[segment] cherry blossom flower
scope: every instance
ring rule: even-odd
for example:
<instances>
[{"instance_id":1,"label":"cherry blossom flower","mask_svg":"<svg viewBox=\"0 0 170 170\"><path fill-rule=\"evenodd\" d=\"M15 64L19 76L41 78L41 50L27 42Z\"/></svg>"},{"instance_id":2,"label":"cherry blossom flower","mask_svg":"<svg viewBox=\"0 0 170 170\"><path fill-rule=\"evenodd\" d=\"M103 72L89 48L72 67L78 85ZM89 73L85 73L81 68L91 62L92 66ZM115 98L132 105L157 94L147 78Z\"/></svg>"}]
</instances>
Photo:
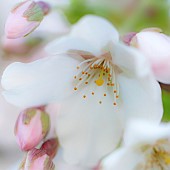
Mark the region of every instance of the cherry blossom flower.
<instances>
[{"instance_id":1,"label":"cherry blossom flower","mask_svg":"<svg viewBox=\"0 0 170 170\"><path fill-rule=\"evenodd\" d=\"M165 170L169 170L170 168L170 124L162 124L158 125L150 123L150 122L138 120L134 120L129 123L125 133L123 147L111 154L103 160L102 166L102 170L111 170L115 169L122 170L161 170L159 169Z\"/></svg>"},{"instance_id":2,"label":"cherry blossom flower","mask_svg":"<svg viewBox=\"0 0 170 170\"><path fill-rule=\"evenodd\" d=\"M3 94L7 101L15 105L22 107L29 107L43 105L55 101L61 103L61 107L56 122L56 129L59 142L63 150L62 154L65 161L71 164L77 164L83 167L95 167L102 157L114 150L121 140L122 134L124 127L125 121L132 117L146 119L158 123L162 116L162 108L160 88L153 76L148 63L143 55L136 50L119 43L119 36L117 31L109 22L102 18L90 15L85 17L72 27L70 34L49 44L47 48L50 57L44 58L31 63L26 64L17 62L10 65L6 68L2 77L2 85L4 89Z\"/></svg>"}]
</instances>

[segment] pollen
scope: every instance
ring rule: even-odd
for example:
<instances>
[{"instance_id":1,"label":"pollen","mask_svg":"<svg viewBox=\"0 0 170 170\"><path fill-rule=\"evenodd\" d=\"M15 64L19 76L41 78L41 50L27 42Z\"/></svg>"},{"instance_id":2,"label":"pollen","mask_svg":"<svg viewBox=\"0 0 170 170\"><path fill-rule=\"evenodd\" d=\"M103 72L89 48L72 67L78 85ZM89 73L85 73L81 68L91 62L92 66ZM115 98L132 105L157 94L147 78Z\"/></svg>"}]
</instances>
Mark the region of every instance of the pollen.
<instances>
[{"instance_id":1,"label":"pollen","mask_svg":"<svg viewBox=\"0 0 170 170\"><path fill-rule=\"evenodd\" d=\"M102 86L104 84L104 80L99 78L99 79L94 82L99 86Z\"/></svg>"},{"instance_id":2,"label":"pollen","mask_svg":"<svg viewBox=\"0 0 170 170\"><path fill-rule=\"evenodd\" d=\"M106 94L103 95L106 96Z\"/></svg>"},{"instance_id":3,"label":"pollen","mask_svg":"<svg viewBox=\"0 0 170 170\"><path fill-rule=\"evenodd\" d=\"M94 95L94 92L92 92L92 95Z\"/></svg>"},{"instance_id":4,"label":"pollen","mask_svg":"<svg viewBox=\"0 0 170 170\"><path fill-rule=\"evenodd\" d=\"M115 106L118 104L115 102L112 104Z\"/></svg>"},{"instance_id":5,"label":"pollen","mask_svg":"<svg viewBox=\"0 0 170 170\"><path fill-rule=\"evenodd\" d=\"M77 88L77 87L75 87L74 89L76 92Z\"/></svg>"},{"instance_id":6,"label":"pollen","mask_svg":"<svg viewBox=\"0 0 170 170\"><path fill-rule=\"evenodd\" d=\"M170 165L170 155L167 155L163 158L165 159L165 163L168 165Z\"/></svg>"}]
</instances>

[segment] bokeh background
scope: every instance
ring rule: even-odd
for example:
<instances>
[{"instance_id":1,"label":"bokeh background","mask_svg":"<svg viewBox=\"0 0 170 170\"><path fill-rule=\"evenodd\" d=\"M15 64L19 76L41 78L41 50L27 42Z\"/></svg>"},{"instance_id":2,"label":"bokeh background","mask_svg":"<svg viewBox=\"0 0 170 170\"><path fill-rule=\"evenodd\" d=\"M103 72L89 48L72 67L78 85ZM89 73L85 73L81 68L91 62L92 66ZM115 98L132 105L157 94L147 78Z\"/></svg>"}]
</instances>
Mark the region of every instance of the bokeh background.
<instances>
[{"instance_id":1,"label":"bokeh background","mask_svg":"<svg viewBox=\"0 0 170 170\"><path fill-rule=\"evenodd\" d=\"M0 11L0 77L4 69L9 63L16 61L29 62L45 56L43 48L47 43L53 39L61 36L69 31L71 25L75 23L83 16L87 14L93 14L105 17L112 22L122 36L129 32L137 32L148 27L158 27L162 29L165 34L170 34L170 0L43 0L50 3L53 7L53 12L42 23L35 34L30 35L30 37L20 41L10 42L4 38L4 29L5 21L10 10L13 5L22 0L1 0ZM21 110L21 108L17 108L5 102L5 101L0 93L0 170L15 170L22 157L21 153L16 143L13 131L17 116ZM164 116L162 121L170 121L170 86L162 84L163 93ZM3 90L0 87L0 92Z\"/></svg>"}]
</instances>

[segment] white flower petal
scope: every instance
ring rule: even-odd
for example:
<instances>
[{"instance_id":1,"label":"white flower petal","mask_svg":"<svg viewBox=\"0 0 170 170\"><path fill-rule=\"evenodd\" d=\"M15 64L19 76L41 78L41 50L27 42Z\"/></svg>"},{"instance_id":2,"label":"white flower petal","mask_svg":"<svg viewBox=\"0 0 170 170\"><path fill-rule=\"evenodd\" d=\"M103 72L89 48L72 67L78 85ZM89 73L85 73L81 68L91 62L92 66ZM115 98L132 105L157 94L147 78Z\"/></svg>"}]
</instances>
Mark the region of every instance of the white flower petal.
<instances>
[{"instance_id":1,"label":"white flower petal","mask_svg":"<svg viewBox=\"0 0 170 170\"><path fill-rule=\"evenodd\" d=\"M159 85L149 73L144 77L140 77L130 78L123 76L125 75L120 75L118 76L118 80L120 87L120 96L123 102L125 113L127 119L135 118L139 118L151 121L157 123L159 123L161 119L163 114L162 103L161 94L161 90Z\"/></svg>"},{"instance_id":2,"label":"white flower petal","mask_svg":"<svg viewBox=\"0 0 170 170\"><path fill-rule=\"evenodd\" d=\"M65 55L61 56L59 57L50 57L38 60L34 62L28 64L20 63L14 63L8 66L4 72L2 78L2 85L5 90L3 94L7 101L15 105L23 107L29 107L33 106L42 105L54 100L58 101L70 95L72 91L72 82L75 69L76 71L76 66L79 62L72 58Z\"/></svg>"},{"instance_id":3,"label":"white flower petal","mask_svg":"<svg viewBox=\"0 0 170 170\"><path fill-rule=\"evenodd\" d=\"M70 53L73 51L77 51L75 50L81 51L88 52L94 55L99 55L100 51L99 51L94 47L90 45L87 41L80 38L70 37L71 36L67 36L63 37L59 39L55 40L49 44L47 45L46 50L48 53L53 55L53 54Z\"/></svg>"},{"instance_id":4,"label":"white flower petal","mask_svg":"<svg viewBox=\"0 0 170 170\"><path fill-rule=\"evenodd\" d=\"M120 72L117 77L117 80L120 87L120 96L123 102L127 118L135 117L138 118L138 117L158 122L161 120L162 114L163 113L162 108L161 90L159 85L154 78L154 77L150 69L150 67L145 57L136 50L130 47L120 44L113 44L111 51L113 63L116 65L120 68Z\"/></svg>"},{"instance_id":5,"label":"white flower petal","mask_svg":"<svg viewBox=\"0 0 170 170\"><path fill-rule=\"evenodd\" d=\"M135 76L133 75L140 76L144 76L150 72L151 72L149 63L147 61L145 57L139 52L135 49L131 47L126 46L120 43L110 43L110 50L112 57L113 64L117 65L125 74L125 75L130 77L131 76Z\"/></svg>"},{"instance_id":6,"label":"white flower petal","mask_svg":"<svg viewBox=\"0 0 170 170\"><path fill-rule=\"evenodd\" d=\"M125 145L131 146L132 145L147 144L155 144L156 141L162 139L168 139L170 136L170 124L163 124L163 123L159 125L149 121L136 119L133 119L128 122L124 137L124 141Z\"/></svg>"},{"instance_id":7,"label":"white flower petal","mask_svg":"<svg viewBox=\"0 0 170 170\"><path fill-rule=\"evenodd\" d=\"M112 24L105 19L104 18L92 15L88 15L84 17L78 22L78 23L74 25L72 30L71 32L71 36L81 38L85 40L94 47L95 47L99 50L106 50L104 49L108 44L110 41L118 42L119 38L119 35L117 31Z\"/></svg>"},{"instance_id":8,"label":"white flower petal","mask_svg":"<svg viewBox=\"0 0 170 170\"><path fill-rule=\"evenodd\" d=\"M134 150L131 148L121 148L123 149L119 149L108 156L102 161L102 170L137 170L136 167L137 166L140 161L141 163L142 158L142 154L141 154L135 150Z\"/></svg>"},{"instance_id":9,"label":"white flower petal","mask_svg":"<svg viewBox=\"0 0 170 170\"><path fill-rule=\"evenodd\" d=\"M102 157L114 150L120 141L122 135L122 131L124 122L123 121L124 119L120 108L113 105L113 96L108 94L107 97L103 97L104 92L105 88L102 86L96 88L94 96L91 93L93 89L93 85L89 85L82 90L76 92L77 94L72 95L68 100L63 103L62 108L59 115L57 119L57 132L61 146L65 152L63 154L66 161L72 164L76 164L82 166L94 167ZM83 95L87 96L84 100ZM99 104L100 99L103 103Z\"/></svg>"}]
</instances>

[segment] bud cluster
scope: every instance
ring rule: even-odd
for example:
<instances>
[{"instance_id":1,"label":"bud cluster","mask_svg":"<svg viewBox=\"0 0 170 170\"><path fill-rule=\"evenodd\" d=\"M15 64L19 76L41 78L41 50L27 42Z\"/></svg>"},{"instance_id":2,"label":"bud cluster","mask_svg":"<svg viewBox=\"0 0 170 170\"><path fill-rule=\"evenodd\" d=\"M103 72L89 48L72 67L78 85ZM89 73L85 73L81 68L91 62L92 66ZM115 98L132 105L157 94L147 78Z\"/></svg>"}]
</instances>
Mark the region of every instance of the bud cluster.
<instances>
[{"instance_id":1,"label":"bud cluster","mask_svg":"<svg viewBox=\"0 0 170 170\"><path fill-rule=\"evenodd\" d=\"M26 109L20 113L20 114L16 122L15 129L15 133L18 145L22 151L26 151L27 153L25 158L21 164L20 169L21 170L52 170L54 169L54 165L52 161L52 160L56 154L58 146L58 143L57 138L50 139L44 142L40 148L39 146L43 140L44 141L47 134L50 128L50 119L48 113L45 112L45 107L38 107L36 108L32 108Z\"/></svg>"}]
</instances>

